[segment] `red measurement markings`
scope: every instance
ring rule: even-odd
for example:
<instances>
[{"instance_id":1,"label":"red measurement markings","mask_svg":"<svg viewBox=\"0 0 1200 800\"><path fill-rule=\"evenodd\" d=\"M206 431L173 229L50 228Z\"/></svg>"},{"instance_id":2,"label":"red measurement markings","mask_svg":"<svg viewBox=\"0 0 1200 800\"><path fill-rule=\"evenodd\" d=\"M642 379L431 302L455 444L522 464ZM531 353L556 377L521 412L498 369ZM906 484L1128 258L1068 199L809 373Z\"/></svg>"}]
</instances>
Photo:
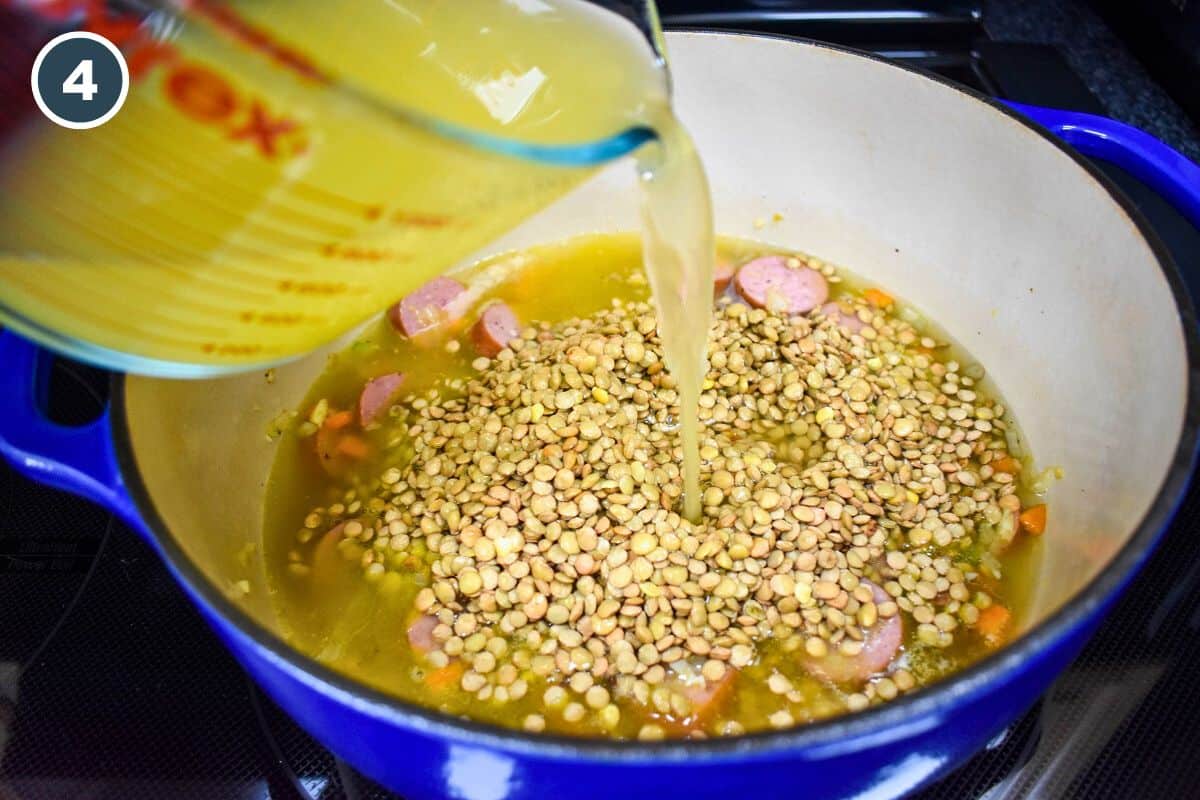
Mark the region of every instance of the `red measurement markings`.
<instances>
[{"instance_id":1,"label":"red measurement markings","mask_svg":"<svg viewBox=\"0 0 1200 800\"><path fill-rule=\"evenodd\" d=\"M306 295L321 295L332 296L346 293L350 288L347 284L339 282L301 281L287 279L279 282L278 290L282 292Z\"/></svg>"},{"instance_id":2,"label":"red measurement markings","mask_svg":"<svg viewBox=\"0 0 1200 800\"><path fill-rule=\"evenodd\" d=\"M226 6L214 4L208 0L192 0L184 4L187 9L207 19L227 34L266 56L280 66L304 78L319 82L328 82L329 78L317 66L301 53L273 39L270 33L251 24Z\"/></svg>"},{"instance_id":3,"label":"red measurement markings","mask_svg":"<svg viewBox=\"0 0 1200 800\"><path fill-rule=\"evenodd\" d=\"M327 243L320 248L320 255L326 258L346 261L365 262L404 261L411 260L411 255L384 248L374 248L358 245L335 243Z\"/></svg>"},{"instance_id":4,"label":"red measurement markings","mask_svg":"<svg viewBox=\"0 0 1200 800\"><path fill-rule=\"evenodd\" d=\"M244 323L278 327L292 327L309 321L303 313L293 312L260 312L249 310L239 313L239 320Z\"/></svg>"},{"instance_id":5,"label":"red measurement markings","mask_svg":"<svg viewBox=\"0 0 1200 800\"><path fill-rule=\"evenodd\" d=\"M209 342L201 345L201 352L208 355L235 356L242 356L255 355L263 350L263 346L256 344L222 343L215 343Z\"/></svg>"},{"instance_id":6,"label":"red measurement markings","mask_svg":"<svg viewBox=\"0 0 1200 800\"><path fill-rule=\"evenodd\" d=\"M366 220L374 222L384 218L386 213L386 221L399 226L415 227L433 229L449 226L455 222L455 218L450 215L412 210L399 209L389 212L383 205L373 205L363 208L363 214Z\"/></svg>"},{"instance_id":7,"label":"red measurement markings","mask_svg":"<svg viewBox=\"0 0 1200 800\"><path fill-rule=\"evenodd\" d=\"M389 217L390 221L397 225L430 229L442 228L450 225L456 220L449 215L407 210L394 210Z\"/></svg>"}]
</instances>

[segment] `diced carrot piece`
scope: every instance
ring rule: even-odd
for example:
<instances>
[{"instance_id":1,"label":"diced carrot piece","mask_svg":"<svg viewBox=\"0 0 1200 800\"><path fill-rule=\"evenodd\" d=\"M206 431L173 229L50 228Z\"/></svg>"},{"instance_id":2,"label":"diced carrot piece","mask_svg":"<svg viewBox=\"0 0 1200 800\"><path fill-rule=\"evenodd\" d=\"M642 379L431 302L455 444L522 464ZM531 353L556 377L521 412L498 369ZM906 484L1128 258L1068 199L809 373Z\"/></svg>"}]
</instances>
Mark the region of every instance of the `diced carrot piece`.
<instances>
[{"instance_id":1,"label":"diced carrot piece","mask_svg":"<svg viewBox=\"0 0 1200 800\"><path fill-rule=\"evenodd\" d=\"M352 434L348 434L340 438L335 448L337 453L353 459L362 459L366 457L369 451L367 443L360 437Z\"/></svg>"},{"instance_id":2,"label":"diced carrot piece","mask_svg":"<svg viewBox=\"0 0 1200 800\"><path fill-rule=\"evenodd\" d=\"M465 668L462 662L458 660L453 660L444 667L429 672L425 678L425 684L435 691L442 691L456 686L460 680Z\"/></svg>"},{"instance_id":3,"label":"diced carrot piece","mask_svg":"<svg viewBox=\"0 0 1200 800\"><path fill-rule=\"evenodd\" d=\"M353 413L347 410L332 413L327 416L324 423L324 427L333 430L338 430L347 426L353 421Z\"/></svg>"},{"instance_id":4,"label":"diced carrot piece","mask_svg":"<svg viewBox=\"0 0 1200 800\"><path fill-rule=\"evenodd\" d=\"M714 295L719 295L726 290L736 273L736 269L730 260L718 256L715 262L713 275L714 279Z\"/></svg>"},{"instance_id":5,"label":"diced carrot piece","mask_svg":"<svg viewBox=\"0 0 1200 800\"><path fill-rule=\"evenodd\" d=\"M989 463L995 472L1000 472L1008 474L1017 474L1021 469L1021 463L1016 459L1007 455L1000 458L994 459Z\"/></svg>"},{"instance_id":6,"label":"diced carrot piece","mask_svg":"<svg viewBox=\"0 0 1200 800\"><path fill-rule=\"evenodd\" d=\"M351 411L340 411L329 414L314 438L314 445L320 466L332 477L341 478L347 473L354 461L364 459L369 454L369 446L362 438L346 430L355 417Z\"/></svg>"},{"instance_id":7,"label":"diced carrot piece","mask_svg":"<svg viewBox=\"0 0 1200 800\"><path fill-rule=\"evenodd\" d=\"M876 307L881 309L889 307L894 304L894 298L886 292L876 288L871 288L863 291L863 297L867 302Z\"/></svg>"},{"instance_id":8,"label":"diced carrot piece","mask_svg":"<svg viewBox=\"0 0 1200 800\"><path fill-rule=\"evenodd\" d=\"M314 439L314 450L321 468L332 477L340 476L345 466L344 459L339 457L336 452L336 447L339 439L337 432L323 426L318 431Z\"/></svg>"},{"instance_id":9,"label":"diced carrot piece","mask_svg":"<svg viewBox=\"0 0 1200 800\"><path fill-rule=\"evenodd\" d=\"M1020 525L1023 530L1032 535L1040 535L1045 532L1047 511L1045 504L1040 504L1031 507L1021 512L1019 519Z\"/></svg>"},{"instance_id":10,"label":"diced carrot piece","mask_svg":"<svg viewBox=\"0 0 1200 800\"><path fill-rule=\"evenodd\" d=\"M996 647L1003 643L1003 638L1011 621L1011 612L1005 607L995 603L980 612L976 625L976 629L990 647Z\"/></svg>"}]
</instances>

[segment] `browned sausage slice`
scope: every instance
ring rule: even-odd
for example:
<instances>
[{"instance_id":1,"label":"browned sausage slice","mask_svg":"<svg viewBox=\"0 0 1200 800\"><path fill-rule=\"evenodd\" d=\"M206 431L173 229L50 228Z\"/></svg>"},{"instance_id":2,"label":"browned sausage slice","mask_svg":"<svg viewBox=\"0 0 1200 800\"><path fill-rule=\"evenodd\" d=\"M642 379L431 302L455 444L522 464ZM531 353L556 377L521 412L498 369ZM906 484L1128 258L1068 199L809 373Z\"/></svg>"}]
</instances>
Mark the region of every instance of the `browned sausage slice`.
<instances>
[{"instance_id":1,"label":"browned sausage slice","mask_svg":"<svg viewBox=\"0 0 1200 800\"><path fill-rule=\"evenodd\" d=\"M714 717L731 694L736 678L736 670L731 667L727 667L722 677L716 681L707 681L702 685L690 685L685 687L682 692L691 705L691 719L694 724L705 724Z\"/></svg>"},{"instance_id":2,"label":"browned sausage slice","mask_svg":"<svg viewBox=\"0 0 1200 800\"><path fill-rule=\"evenodd\" d=\"M784 257L768 256L755 259L742 266L734 279L735 286L740 296L751 306L794 314L805 313L821 305L828 299L828 285L824 277L817 271L806 267L791 268Z\"/></svg>"},{"instance_id":3,"label":"browned sausage slice","mask_svg":"<svg viewBox=\"0 0 1200 800\"><path fill-rule=\"evenodd\" d=\"M437 643L432 633L439 623L438 619L431 615L426 614L417 617L409 626L407 630L407 638L413 650L421 654L426 654L437 648Z\"/></svg>"},{"instance_id":4,"label":"browned sausage slice","mask_svg":"<svg viewBox=\"0 0 1200 800\"><path fill-rule=\"evenodd\" d=\"M728 666L719 680L685 684L676 678L668 680L666 685L678 692L688 701L690 708L688 716L681 719L670 715L660 716L660 721L668 728L679 733L685 733L702 729L714 719L729 700L736 680L737 670Z\"/></svg>"},{"instance_id":5,"label":"browned sausage slice","mask_svg":"<svg viewBox=\"0 0 1200 800\"><path fill-rule=\"evenodd\" d=\"M514 339L518 337L520 332L520 324L514 312L502 301L490 305L483 311L471 331L472 339L479 353L489 358L494 357Z\"/></svg>"},{"instance_id":6,"label":"browned sausage slice","mask_svg":"<svg viewBox=\"0 0 1200 800\"><path fill-rule=\"evenodd\" d=\"M836 302L830 302L825 304L821 308L821 312L824 316L852 334L861 332L866 324L854 314L846 311Z\"/></svg>"},{"instance_id":7,"label":"browned sausage slice","mask_svg":"<svg viewBox=\"0 0 1200 800\"><path fill-rule=\"evenodd\" d=\"M360 424L365 427L373 423L386 413L388 409L402 388L404 381L404 373L388 373L369 380L364 386L359 399L359 408Z\"/></svg>"},{"instance_id":8,"label":"browned sausage slice","mask_svg":"<svg viewBox=\"0 0 1200 800\"><path fill-rule=\"evenodd\" d=\"M407 336L413 336L457 317L452 302L466 291L466 286L457 280L443 276L438 276L412 292L388 309L388 317L393 326Z\"/></svg>"},{"instance_id":9,"label":"browned sausage slice","mask_svg":"<svg viewBox=\"0 0 1200 800\"><path fill-rule=\"evenodd\" d=\"M821 658L808 658L808 667L813 673L837 683L862 682L876 674L885 671L895 658L901 646L903 635L903 624L898 613L888 618L880 617L866 633L863 648L857 656L847 656L836 650ZM879 586L867 580L861 581L872 588L874 600L877 605L891 600L890 596Z\"/></svg>"}]
</instances>

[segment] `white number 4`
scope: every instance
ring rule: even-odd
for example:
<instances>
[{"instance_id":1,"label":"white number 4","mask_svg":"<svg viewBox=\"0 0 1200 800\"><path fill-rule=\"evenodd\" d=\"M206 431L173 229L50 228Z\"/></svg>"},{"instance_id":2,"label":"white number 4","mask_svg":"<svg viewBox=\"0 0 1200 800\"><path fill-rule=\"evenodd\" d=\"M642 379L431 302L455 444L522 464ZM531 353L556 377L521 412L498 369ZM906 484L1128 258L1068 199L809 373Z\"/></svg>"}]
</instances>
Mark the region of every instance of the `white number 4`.
<instances>
[{"instance_id":1,"label":"white number 4","mask_svg":"<svg viewBox=\"0 0 1200 800\"><path fill-rule=\"evenodd\" d=\"M91 101L100 88L93 81L93 60L84 58L75 68L64 82L62 88L63 94L79 94L84 101Z\"/></svg>"}]
</instances>

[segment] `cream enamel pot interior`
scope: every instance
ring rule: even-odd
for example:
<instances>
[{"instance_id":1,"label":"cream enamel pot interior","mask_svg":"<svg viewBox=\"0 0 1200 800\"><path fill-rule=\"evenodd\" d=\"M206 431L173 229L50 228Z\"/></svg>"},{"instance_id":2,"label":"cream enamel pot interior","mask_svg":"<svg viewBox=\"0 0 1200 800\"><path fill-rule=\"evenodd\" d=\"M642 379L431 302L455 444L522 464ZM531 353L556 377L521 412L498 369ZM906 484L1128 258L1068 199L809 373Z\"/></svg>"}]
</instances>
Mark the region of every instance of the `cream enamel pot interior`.
<instances>
[{"instance_id":1,"label":"cream enamel pot interior","mask_svg":"<svg viewBox=\"0 0 1200 800\"><path fill-rule=\"evenodd\" d=\"M1078 649L1149 549L1182 493L1195 445L1193 317L1160 253L1112 191L1061 146L1010 112L926 76L843 50L744 35L685 33L669 35L679 113L696 138L714 189L718 229L813 253L894 290L939 323L981 360L1013 409L1040 464L1062 465L1065 477L1053 487L1044 563L1027 632L1011 646L961 675L882 708L793 731L718 742L657 745L582 743L507 732L422 711L362 688L291 650L278 636L259 557L264 484L275 449L263 434L276 414L297 404L324 364L324 351L280 368L269 385L259 373L201 383L127 377L117 384L112 420L115 453L135 505L131 511L231 649L286 710L341 756L412 800L444 796L486 800L514 797L719 797L738 790L766 798L803 796L886 797L921 784L980 745L1033 701ZM636 227L631 166L622 161L494 245L489 253L593 231ZM755 231L752 222L779 213L783 220Z\"/></svg>"}]
</instances>

